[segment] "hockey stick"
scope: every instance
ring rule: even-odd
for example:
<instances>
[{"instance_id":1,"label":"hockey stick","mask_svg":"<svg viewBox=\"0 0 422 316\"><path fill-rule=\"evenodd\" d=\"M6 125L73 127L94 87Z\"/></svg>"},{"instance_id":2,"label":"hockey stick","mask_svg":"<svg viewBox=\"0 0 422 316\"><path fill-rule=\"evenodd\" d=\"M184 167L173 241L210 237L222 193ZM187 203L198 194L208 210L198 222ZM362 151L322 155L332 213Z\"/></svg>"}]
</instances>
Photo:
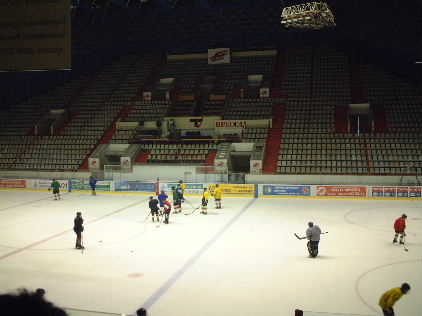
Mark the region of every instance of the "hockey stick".
<instances>
[{"instance_id":1,"label":"hockey stick","mask_svg":"<svg viewBox=\"0 0 422 316\"><path fill-rule=\"evenodd\" d=\"M150 211L147 216L144 220L143 223L145 223L151 213L151 211Z\"/></svg>"},{"instance_id":2,"label":"hockey stick","mask_svg":"<svg viewBox=\"0 0 422 316\"><path fill-rule=\"evenodd\" d=\"M294 234L297 238L301 240L301 239L305 239L308 237L304 236L306 237L299 237L295 232ZM325 232L320 233L322 234L327 234L328 232L329 231Z\"/></svg>"},{"instance_id":3,"label":"hockey stick","mask_svg":"<svg viewBox=\"0 0 422 316\"><path fill-rule=\"evenodd\" d=\"M162 217L165 215L163 215L159 216L158 226L157 224L156 227L160 227L162 219Z\"/></svg>"},{"instance_id":4,"label":"hockey stick","mask_svg":"<svg viewBox=\"0 0 422 316\"><path fill-rule=\"evenodd\" d=\"M189 201L185 199L186 203L187 202L194 210L195 208ZM198 208L199 208L199 207L198 206Z\"/></svg>"},{"instance_id":5,"label":"hockey stick","mask_svg":"<svg viewBox=\"0 0 422 316\"><path fill-rule=\"evenodd\" d=\"M196 208L195 207L193 211L189 213L185 213L185 215L191 215L192 214L201 207L201 205L199 206Z\"/></svg>"},{"instance_id":6,"label":"hockey stick","mask_svg":"<svg viewBox=\"0 0 422 316\"><path fill-rule=\"evenodd\" d=\"M305 237L307 236L303 237L299 237L296 233L293 234L300 240L307 238Z\"/></svg>"},{"instance_id":7,"label":"hockey stick","mask_svg":"<svg viewBox=\"0 0 422 316\"><path fill-rule=\"evenodd\" d=\"M410 251L406 248L405 241L405 235L403 238L403 244L405 252L406 251Z\"/></svg>"}]
</instances>

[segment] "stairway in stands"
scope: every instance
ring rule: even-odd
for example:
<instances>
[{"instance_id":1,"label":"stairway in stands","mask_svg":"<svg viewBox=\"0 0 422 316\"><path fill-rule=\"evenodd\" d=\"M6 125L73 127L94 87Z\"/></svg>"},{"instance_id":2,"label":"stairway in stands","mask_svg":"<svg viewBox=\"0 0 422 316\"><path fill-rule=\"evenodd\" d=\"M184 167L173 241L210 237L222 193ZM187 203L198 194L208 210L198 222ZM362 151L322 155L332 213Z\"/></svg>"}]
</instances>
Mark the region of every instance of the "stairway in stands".
<instances>
[{"instance_id":1,"label":"stairway in stands","mask_svg":"<svg viewBox=\"0 0 422 316\"><path fill-rule=\"evenodd\" d=\"M214 166L214 161L217 154L217 152L215 151L210 151L207 156L204 164L207 166Z\"/></svg>"},{"instance_id":2,"label":"stairway in stands","mask_svg":"<svg viewBox=\"0 0 422 316\"><path fill-rule=\"evenodd\" d=\"M148 162L148 157L150 154L150 152L140 152L135 162L133 163L136 164L143 164Z\"/></svg>"},{"instance_id":3,"label":"stairway in stands","mask_svg":"<svg viewBox=\"0 0 422 316\"><path fill-rule=\"evenodd\" d=\"M272 81L272 87L270 93L271 97L281 97L282 95L282 84L283 80L284 68L286 57L286 51L282 51L278 50L277 53L276 62L274 67L274 71Z\"/></svg>"},{"instance_id":4,"label":"stairway in stands","mask_svg":"<svg viewBox=\"0 0 422 316\"><path fill-rule=\"evenodd\" d=\"M348 107L346 106L336 106L335 111L335 132L338 133L347 133L348 131Z\"/></svg>"},{"instance_id":5,"label":"stairway in stands","mask_svg":"<svg viewBox=\"0 0 422 316\"><path fill-rule=\"evenodd\" d=\"M374 132L377 133L388 133L389 130L384 107L380 105L374 105L372 108L373 119L374 125Z\"/></svg>"},{"instance_id":6,"label":"stairway in stands","mask_svg":"<svg viewBox=\"0 0 422 316\"><path fill-rule=\"evenodd\" d=\"M143 100L143 93L147 87L148 87L154 84L159 77L159 75L162 69L165 65L167 61L165 57L161 59L159 63L158 63L154 69L148 76L144 82L138 90L136 94L133 98L133 100Z\"/></svg>"},{"instance_id":7,"label":"stairway in stands","mask_svg":"<svg viewBox=\"0 0 422 316\"><path fill-rule=\"evenodd\" d=\"M351 103L363 103L364 101L363 88L361 76L360 65L349 62L349 73L350 89Z\"/></svg>"},{"instance_id":8,"label":"stairway in stands","mask_svg":"<svg viewBox=\"0 0 422 316\"><path fill-rule=\"evenodd\" d=\"M282 132L285 116L285 106L281 104L275 104L273 107L273 115L272 126L269 130L267 139L266 144L266 150L263 168L263 173L275 173L277 169L277 164L280 147Z\"/></svg>"}]
</instances>

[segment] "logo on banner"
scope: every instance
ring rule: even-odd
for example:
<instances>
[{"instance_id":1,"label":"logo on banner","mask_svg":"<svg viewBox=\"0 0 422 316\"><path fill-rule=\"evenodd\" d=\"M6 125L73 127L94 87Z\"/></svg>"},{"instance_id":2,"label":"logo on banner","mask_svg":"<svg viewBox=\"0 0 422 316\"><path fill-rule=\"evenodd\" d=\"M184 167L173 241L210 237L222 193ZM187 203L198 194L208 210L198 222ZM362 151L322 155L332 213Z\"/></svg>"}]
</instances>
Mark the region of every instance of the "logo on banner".
<instances>
[{"instance_id":1,"label":"logo on banner","mask_svg":"<svg viewBox=\"0 0 422 316\"><path fill-rule=\"evenodd\" d=\"M263 98L268 98L269 96L269 88L260 88L260 97Z\"/></svg>"},{"instance_id":2,"label":"logo on banner","mask_svg":"<svg viewBox=\"0 0 422 316\"><path fill-rule=\"evenodd\" d=\"M190 119L190 122L194 123L194 127L199 128L200 128L203 122L203 118L192 118L194 119Z\"/></svg>"},{"instance_id":3,"label":"logo on banner","mask_svg":"<svg viewBox=\"0 0 422 316\"><path fill-rule=\"evenodd\" d=\"M209 58L211 62L215 62L224 60L225 56L228 55L229 51L228 49L224 49L224 50L216 52L214 55Z\"/></svg>"},{"instance_id":4,"label":"logo on banner","mask_svg":"<svg viewBox=\"0 0 422 316\"><path fill-rule=\"evenodd\" d=\"M146 101L151 101L152 97L152 96L151 92L143 92L143 100Z\"/></svg>"}]
</instances>

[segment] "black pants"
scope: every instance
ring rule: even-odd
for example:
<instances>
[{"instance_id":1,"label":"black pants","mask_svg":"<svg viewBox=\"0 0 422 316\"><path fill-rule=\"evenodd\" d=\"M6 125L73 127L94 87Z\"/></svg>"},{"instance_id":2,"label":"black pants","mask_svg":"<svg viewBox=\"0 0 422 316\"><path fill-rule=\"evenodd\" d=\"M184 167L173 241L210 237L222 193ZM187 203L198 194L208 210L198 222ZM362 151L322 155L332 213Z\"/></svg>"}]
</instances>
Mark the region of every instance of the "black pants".
<instances>
[{"instance_id":1,"label":"black pants","mask_svg":"<svg viewBox=\"0 0 422 316\"><path fill-rule=\"evenodd\" d=\"M310 256L315 257L318 255L318 247L319 241L308 241L307 245Z\"/></svg>"},{"instance_id":2,"label":"black pants","mask_svg":"<svg viewBox=\"0 0 422 316\"><path fill-rule=\"evenodd\" d=\"M394 312L393 308L389 308L391 309L382 309L383 311L383 315L386 316L393 316L395 315Z\"/></svg>"}]
</instances>

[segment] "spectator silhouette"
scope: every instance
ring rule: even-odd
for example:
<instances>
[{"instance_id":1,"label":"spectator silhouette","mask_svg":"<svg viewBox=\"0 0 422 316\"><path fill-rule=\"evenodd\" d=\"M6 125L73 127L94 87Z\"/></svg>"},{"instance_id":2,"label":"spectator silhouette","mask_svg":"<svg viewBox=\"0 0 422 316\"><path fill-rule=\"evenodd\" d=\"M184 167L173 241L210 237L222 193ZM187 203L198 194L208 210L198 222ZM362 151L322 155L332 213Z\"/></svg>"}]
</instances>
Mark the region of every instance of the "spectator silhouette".
<instances>
[{"instance_id":1,"label":"spectator silhouette","mask_svg":"<svg viewBox=\"0 0 422 316\"><path fill-rule=\"evenodd\" d=\"M44 299L43 294L39 295L45 290L34 292L29 292L25 289L18 290L18 294L0 294L0 316L30 316L34 315L35 316L39 315L48 316L67 316L67 314L62 308L56 307L53 303L49 302Z\"/></svg>"}]
</instances>

